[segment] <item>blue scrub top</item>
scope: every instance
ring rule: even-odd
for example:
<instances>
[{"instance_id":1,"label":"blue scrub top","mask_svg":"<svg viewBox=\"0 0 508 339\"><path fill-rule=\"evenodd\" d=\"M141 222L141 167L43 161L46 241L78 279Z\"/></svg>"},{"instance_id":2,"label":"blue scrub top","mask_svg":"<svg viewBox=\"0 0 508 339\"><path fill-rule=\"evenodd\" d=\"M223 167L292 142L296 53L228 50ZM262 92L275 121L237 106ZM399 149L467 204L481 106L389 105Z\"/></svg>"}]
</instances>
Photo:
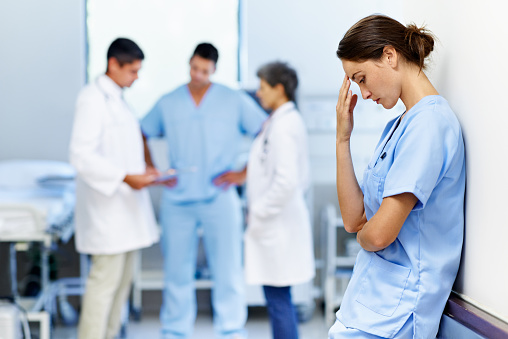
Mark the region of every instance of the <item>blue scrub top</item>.
<instances>
[{"instance_id":1,"label":"blue scrub top","mask_svg":"<svg viewBox=\"0 0 508 339\"><path fill-rule=\"evenodd\" d=\"M261 129L263 123L267 116L257 103L244 92L234 90L222 85L213 83L210 87L198 106L196 106L187 85L183 85L161 98L141 122L141 128L145 137L165 137L168 145L170 163L172 168L185 170L191 168L195 171L178 174L178 183L174 188L165 189L163 198L175 203L181 203L206 200L214 197L220 192L221 188L215 186L212 181L217 175L232 169L238 156L243 134L255 136Z\"/></svg>"},{"instance_id":2,"label":"blue scrub top","mask_svg":"<svg viewBox=\"0 0 508 339\"><path fill-rule=\"evenodd\" d=\"M357 258L352 279L349 285L337 316L343 324L379 336L391 338L399 331L412 313L415 338L435 338L443 310L458 271L463 239L465 179L465 160L463 139L459 122L445 99L440 96L426 96L408 111L402 120L398 118L389 122L364 175L362 186L366 216L368 220L378 211L383 198L407 192L413 193L419 200L403 225L395 241L385 249L374 253L361 250Z\"/></svg>"}]
</instances>

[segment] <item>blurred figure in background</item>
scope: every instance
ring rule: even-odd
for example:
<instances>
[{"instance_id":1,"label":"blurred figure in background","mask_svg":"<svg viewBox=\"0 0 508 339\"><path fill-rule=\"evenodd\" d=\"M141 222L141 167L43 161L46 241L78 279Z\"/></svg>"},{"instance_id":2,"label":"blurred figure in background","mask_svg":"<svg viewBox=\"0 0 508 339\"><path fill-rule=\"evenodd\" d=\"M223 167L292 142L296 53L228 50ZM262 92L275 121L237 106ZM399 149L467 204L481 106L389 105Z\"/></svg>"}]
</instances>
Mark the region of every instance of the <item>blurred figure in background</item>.
<instances>
[{"instance_id":1,"label":"blurred figure in background","mask_svg":"<svg viewBox=\"0 0 508 339\"><path fill-rule=\"evenodd\" d=\"M132 282L134 257L139 249L149 246L158 241L158 232L149 195L144 187L151 184L158 174L155 169L146 166L144 157L143 142L138 121L124 101L122 95L123 88L130 87L137 78L144 56L138 45L129 39L119 38L111 44L107 53L108 64L106 73L82 90L78 98L70 146L70 160L77 172L75 227L75 239L78 252L91 255L92 264L86 286L78 329L78 339L113 339L119 331L121 323L121 311L127 300Z\"/></svg>"},{"instance_id":2,"label":"blurred figure in background","mask_svg":"<svg viewBox=\"0 0 508 339\"><path fill-rule=\"evenodd\" d=\"M190 60L190 82L179 87L160 99L142 121L141 126L145 137L166 137L169 150L169 162L175 175L163 192L160 210L160 220L162 228L162 239L161 243L164 259L164 280L163 303L161 311L162 337L169 339L191 337L197 310L194 284L196 269L198 239L198 229L202 228L207 261L211 272L214 325L217 338L243 338L245 334L244 327L247 315L245 300L242 258L242 244L243 224L240 201L235 186L245 171L236 172L234 167L243 135L255 136L259 131L267 115L247 94L210 81L210 76L215 72L218 59L218 50L208 42L197 46Z\"/></svg>"},{"instance_id":3,"label":"blurred figure in background","mask_svg":"<svg viewBox=\"0 0 508 339\"><path fill-rule=\"evenodd\" d=\"M274 339L298 339L297 317L295 309L292 303L290 286L310 281L315 275L312 234L309 212L304 196L310 185L309 157L306 127L301 116L295 106L295 94L298 83L296 71L284 63L274 62L263 66L256 72L261 81L257 94L263 107L272 111L262 130L253 142L249 157L247 176L248 225L245 235L245 264L246 280L248 284L263 285Z\"/></svg>"}]
</instances>

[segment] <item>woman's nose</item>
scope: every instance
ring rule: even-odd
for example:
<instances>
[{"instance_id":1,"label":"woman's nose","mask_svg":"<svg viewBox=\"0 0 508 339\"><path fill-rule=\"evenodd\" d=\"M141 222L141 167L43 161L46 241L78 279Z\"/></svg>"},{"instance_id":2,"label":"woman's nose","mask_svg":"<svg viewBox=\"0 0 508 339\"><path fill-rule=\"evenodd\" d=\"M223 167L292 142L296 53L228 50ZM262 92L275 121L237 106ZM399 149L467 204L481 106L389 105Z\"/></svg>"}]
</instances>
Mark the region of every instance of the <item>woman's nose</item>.
<instances>
[{"instance_id":1,"label":"woman's nose","mask_svg":"<svg viewBox=\"0 0 508 339\"><path fill-rule=\"evenodd\" d=\"M360 92L361 90L362 97L364 100L368 99L371 95L372 93L366 89L361 87L360 88Z\"/></svg>"}]
</instances>

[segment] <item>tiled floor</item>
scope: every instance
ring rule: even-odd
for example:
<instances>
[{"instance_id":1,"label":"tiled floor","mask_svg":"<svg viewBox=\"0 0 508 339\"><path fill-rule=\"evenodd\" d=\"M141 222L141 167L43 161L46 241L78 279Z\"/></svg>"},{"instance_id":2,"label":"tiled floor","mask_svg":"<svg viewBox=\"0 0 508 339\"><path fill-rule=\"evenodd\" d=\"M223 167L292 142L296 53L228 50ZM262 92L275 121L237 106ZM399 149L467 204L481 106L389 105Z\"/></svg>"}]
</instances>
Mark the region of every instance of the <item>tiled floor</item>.
<instances>
[{"instance_id":1,"label":"tiled floor","mask_svg":"<svg viewBox=\"0 0 508 339\"><path fill-rule=\"evenodd\" d=\"M144 339L155 339L159 338L160 325L157 313L152 313L143 316L140 322L131 321L128 325L127 332L127 339L133 339L141 338ZM246 328L249 335L249 339L271 339L270 328L267 314L265 308L249 308L249 316ZM311 320L299 325L300 339L326 339L327 335L328 327L325 323L321 311L316 310ZM192 339L204 339L213 338L213 331L212 318L210 312L200 312L196 321L196 325ZM76 327L64 327L60 325L55 327L51 339L76 339Z\"/></svg>"}]
</instances>

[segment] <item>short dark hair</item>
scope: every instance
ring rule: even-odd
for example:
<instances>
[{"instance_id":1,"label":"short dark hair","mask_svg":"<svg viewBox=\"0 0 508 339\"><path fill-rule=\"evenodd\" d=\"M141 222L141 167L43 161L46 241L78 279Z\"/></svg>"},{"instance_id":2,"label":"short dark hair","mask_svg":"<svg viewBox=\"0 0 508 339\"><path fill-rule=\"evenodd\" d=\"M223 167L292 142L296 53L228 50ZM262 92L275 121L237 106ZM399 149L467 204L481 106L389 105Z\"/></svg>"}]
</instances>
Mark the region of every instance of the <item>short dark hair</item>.
<instances>
[{"instance_id":1,"label":"short dark hair","mask_svg":"<svg viewBox=\"0 0 508 339\"><path fill-rule=\"evenodd\" d=\"M118 38L112 42L108 50L107 55L107 59L115 58L122 67L125 64L129 64L135 61L144 59L144 55L142 51L138 45L133 41L129 39L125 38Z\"/></svg>"},{"instance_id":2,"label":"short dark hair","mask_svg":"<svg viewBox=\"0 0 508 339\"><path fill-rule=\"evenodd\" d=\"M362 62L368 60L379 60L383 54L384 46L392 46L407 61L418 66L420 70L425 69L425 58L433 51L434 45L434 35L424 27L419 27L414 24L410 24L406 26L396 20L384 15L372 15L362 19L352 26L346 33L340 42L336 54L342 60L347 60L355 62Z\"/></svg>"},{"instance_id":3,"label":"short dark hair","mask_svg":"<svg viewBox=\"0 0 508 339\"><path fill-rule=\"evenodd\" d=\"M214 61L215 65L217 63L219 56L218 51L212 44L208 43L199 43L195 49L191 58L197 55L198 56L203 58L206 59Z\"/></svg>"},{"instance_id":4,"label":"short dark hair","mask_svg":"<svg viewBox=\"0 0 508 339\"><path fill-rule=\"evenodd\" d=\"M285 94L289 101L296 101L296 89L298 85L298 79L296 71L287 64L287 63L276 61L264 65L257 71L257 75L259 78L265 80L272 88L278 84L282 84L284 88Z\"/></svg>"}]
</instances>

